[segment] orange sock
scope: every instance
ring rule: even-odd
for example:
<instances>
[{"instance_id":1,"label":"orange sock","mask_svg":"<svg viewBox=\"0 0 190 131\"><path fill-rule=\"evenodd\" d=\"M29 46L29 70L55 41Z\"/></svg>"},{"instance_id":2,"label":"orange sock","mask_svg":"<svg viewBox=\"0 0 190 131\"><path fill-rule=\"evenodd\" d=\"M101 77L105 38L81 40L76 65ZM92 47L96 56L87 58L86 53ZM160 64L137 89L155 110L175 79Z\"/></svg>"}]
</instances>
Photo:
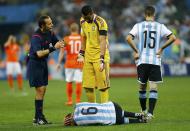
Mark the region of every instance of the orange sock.
<instances>
[{"instance_id":1,"label":"orange sock","mask_svg":"<svg viewBox=\"0 0 190 131\"><path fill-rule=\"evenodd\" d=\"M13 88L13 76L12 75L8 75L7 79L8 81L9 86L12 90Z\"/></svg>"},{"instance_id":2,"label":"orange sock","mask_svg":"<svg viewBox=\"0 0 190 131\"><path fill-rule=\"evenodd\" d=\"M68 82L67 81L66 86L67 89L66 89L68 100L68 102L72 101L72 82Z\"/></svg>"},{"instance_id":3,"label":"orange sock","mask_svg":"<svg viewBox=\"0 0 190 131\"><path fill-rule=\"evenodd\" d=\"M18 74L17 77L18 86L19 90L22 90L23 81L22 76L22 74Z\"/></svg>"},{"instance_id":4,"label":"orange sock","mask_svg":"<svg viewBox=\"0 0 190 131\"><path fill-rule=\"evenodd\" d=\"M82 83L81 82L77 82L76 85L76 103L79 103L80 102L80 98L82 93Z\"/></svg>"}]
</instances>

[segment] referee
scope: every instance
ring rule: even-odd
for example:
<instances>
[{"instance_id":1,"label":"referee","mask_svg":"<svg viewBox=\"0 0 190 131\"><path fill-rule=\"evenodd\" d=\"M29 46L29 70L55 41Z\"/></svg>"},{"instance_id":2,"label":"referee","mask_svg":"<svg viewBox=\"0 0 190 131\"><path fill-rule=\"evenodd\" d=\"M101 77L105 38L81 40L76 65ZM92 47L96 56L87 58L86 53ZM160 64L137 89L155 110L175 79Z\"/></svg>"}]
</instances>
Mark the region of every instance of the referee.
<instances>
[{"instance_id":1,"label":"referee","mask_svg":"<svg viewBox=\"0 0 190 131\"><path fill-rule=\"evenodd\" d=\"M33 124L41 125L50 124L46 119L43 113L43 102L46 90L46 86L48 85L48 72L47 61L49 54L57 49L64 47L64 41L59 41L55 35L52 31L53 24L51 19L48 15L44 15L40 17L38 21L39 28L37 30L33 35L31 41L31 46L29 54L28 73L30 87L35 87L36 94L35 99L35 116L33 120Z\"/></svg>"}]
</instances>

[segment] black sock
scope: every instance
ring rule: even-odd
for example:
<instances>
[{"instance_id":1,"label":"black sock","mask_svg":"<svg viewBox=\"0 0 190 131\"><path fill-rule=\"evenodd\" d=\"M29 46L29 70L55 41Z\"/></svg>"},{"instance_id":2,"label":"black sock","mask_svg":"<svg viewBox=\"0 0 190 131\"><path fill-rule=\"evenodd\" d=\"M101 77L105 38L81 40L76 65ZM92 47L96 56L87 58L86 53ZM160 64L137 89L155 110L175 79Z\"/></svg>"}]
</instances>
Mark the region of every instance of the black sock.
<instances>
[{"instance_id":1,"label":"black sock","mask_svg":"<svg viewBox=\"0 0 190 131\"><path fill-rule=\"evenodd\" d=\"M129 123L131 124L132 123L143 123L138 119L129 119Z\"/></svg>"},{"instance_id":2,"label":"black sock","mask_svg":"<svg viewBox=\"0 0 190 131\"><path fill-rule=\"evenodd\" d=\"M35 100L35 116L36 120L37 118L41 118L43 115L43 100Z\"/></svg>"},{"instance_id":3,"label":"black sock","mask_svg":"<svg viewBox=\"0 0 190 131\"><path fill-rule=\"evenodd\" d=\"M149 108L148 112L152 114L153 114L154 109L157 101L158 95L157 91L153 90L151 92L150 90L149 104Z\"/></svg>"},{"instance_id":4,"label":"black sock","mask_svg":"<svg viewBox=\"0 0 190 131\"><path fill-rule=\"evenodd\" d=\"M124 111L124 117L131 117L135 118L135 113Z\"/></svg>"},{"instance_id":5,"label":"black sock","mask_svg":"<svg viewBox=\"0 0 190 131\"><path fill-rule=\"evenodd\" d=\"M153 114L154 109L156 104L157 99L153 98L149 98L149 108L148 112L152 114Z\"/></svg>"},{"instance_id":6,"label":"black sock","mask_svg":"<svg viewBox=\"0 0 190 131\"><path fill-rule=\"evenodd\" d=\"M136 113L124 111L124 117L127 117L128 119L128 117L141 119L142 117L142 115L138 115L141 113Z\"/></svg>"},{"instance_id":7,"label":"black sock","mask_svg":"<svg viewBox=\"0 0 190 131\"><path fill-rule=\"evenodd\" d=\"M146 91L139 91L139 100L141 107L142 111L145 111L146 109L146 99L147 101L146 95Z\"/></svg>"}]
</instances>

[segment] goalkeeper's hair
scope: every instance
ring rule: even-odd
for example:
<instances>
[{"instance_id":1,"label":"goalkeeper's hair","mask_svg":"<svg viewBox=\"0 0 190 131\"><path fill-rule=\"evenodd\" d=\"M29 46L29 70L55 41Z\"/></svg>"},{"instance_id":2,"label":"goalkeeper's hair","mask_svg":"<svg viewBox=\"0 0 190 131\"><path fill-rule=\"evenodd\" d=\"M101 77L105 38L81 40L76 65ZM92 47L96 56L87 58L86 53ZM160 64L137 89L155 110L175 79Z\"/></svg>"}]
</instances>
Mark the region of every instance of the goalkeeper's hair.
<instances>
[{"instance_id":1,"label":"goalkeeper's hair","mask_svg":"<svg viewBox=\"0 0 190 131\"><path fill-rule=\"evenodd\" d=\"M150 6L146 6L144 12L145 16L154 16L155 14L155 8L154 7L149 5Z\"/></svg>"},{"instance_id":2,"label":"goalkeeper's hair","mask_svg":"<svg viewBox=\"0 0 190 131\"><path fill-rule=\"evenodd\" d=\"M86 5L82 7L81 12L84 16L86 16L91 13L93 13L93 10L91 6L87 5Z\"/></svg>"},{"instance_id":3,"label":"goalkeeper's hair","mask_svg":"<svg viewBox=\"0 0 190 131\"><path fill-rule=\"evenodd\" d=\"M51 18L47 15L43 15L39 17L38 21L38 25L41 29L42 25L45 25L45 19Z\"/></svg>"}]
</instances>

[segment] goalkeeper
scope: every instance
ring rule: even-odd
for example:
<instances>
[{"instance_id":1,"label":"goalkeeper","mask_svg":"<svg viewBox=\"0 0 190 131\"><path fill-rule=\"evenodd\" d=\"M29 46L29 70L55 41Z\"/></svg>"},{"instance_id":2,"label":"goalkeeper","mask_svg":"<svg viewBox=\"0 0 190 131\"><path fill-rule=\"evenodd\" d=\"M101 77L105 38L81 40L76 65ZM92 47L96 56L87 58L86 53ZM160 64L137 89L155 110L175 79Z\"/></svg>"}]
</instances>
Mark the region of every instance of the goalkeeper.
<instances>
[{"instance_id":1,"label":"goalkeeper","mask_svg":"<svg viewBox=\"0 0 190 131\"><path fill-rule=\"evenodd\" d=\"M108 91L109 86L110 88L109 75L109 60L110 60L108 48L108 34L107 36L108 31L108 27L106 21L101 17L95 14L90 6L87 5L82 8L81 13L82 11L82 16L80 21L81 27L81 36L82 36L84 41L83 41L81 49L77 60L80 64L84 62L83 71L83 82L82 86L84 87L88 100L88 102L96 102L95 88L97 87L99 89L100 93L100 99L101 103L108 102L109 98Z\"/></svg>"}]
</instances>

